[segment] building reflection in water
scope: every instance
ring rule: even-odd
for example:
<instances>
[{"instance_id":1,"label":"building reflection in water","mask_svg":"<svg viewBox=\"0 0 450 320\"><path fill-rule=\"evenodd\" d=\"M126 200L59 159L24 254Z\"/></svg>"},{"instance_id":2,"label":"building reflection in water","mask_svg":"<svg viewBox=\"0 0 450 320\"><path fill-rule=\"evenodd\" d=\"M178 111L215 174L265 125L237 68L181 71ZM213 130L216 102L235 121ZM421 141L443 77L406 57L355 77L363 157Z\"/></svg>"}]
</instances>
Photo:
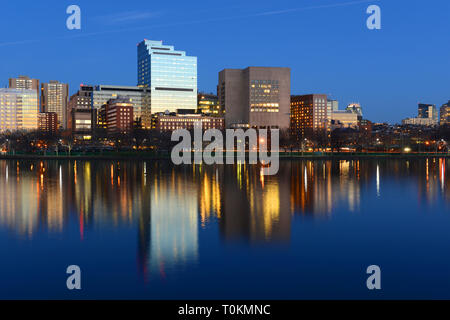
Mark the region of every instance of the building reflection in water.
<instances>
[{"instance_id":1,"label":"building reflection in water","mask_svg":"<svg viewBox=\"0 0 450 320\"><path fill-rule=\"evenodd\" d=\"M262 176L260 167L244 164L213 166L200 165L175 167L166 162L74 161L22 161L0 160L0 229L7 229L24 238L32 238L36 232L61 233L68 228L75 228L79 234L80 241L86 241L88 232L94 233L102 228L135 228L137 232L137 258L139 270L146 276L154 274L164 275L172 269L196 263L199 257L199 233L211 224L218 224L221 240L227 242L243 241L253 243L289 243L291 236L291 221L299 216L322 219L330 216L337 207L352 212L359 212L361 208L361 190L372 193L373 197L383 197L383 187L392 179L417 188L419 203L432 203L441 197L448 203L450 199L449 180L446 176L448 159L429 159L407 160L297 161L281 161L279 173L274 176Z\"/></svg>"}]
</instances>

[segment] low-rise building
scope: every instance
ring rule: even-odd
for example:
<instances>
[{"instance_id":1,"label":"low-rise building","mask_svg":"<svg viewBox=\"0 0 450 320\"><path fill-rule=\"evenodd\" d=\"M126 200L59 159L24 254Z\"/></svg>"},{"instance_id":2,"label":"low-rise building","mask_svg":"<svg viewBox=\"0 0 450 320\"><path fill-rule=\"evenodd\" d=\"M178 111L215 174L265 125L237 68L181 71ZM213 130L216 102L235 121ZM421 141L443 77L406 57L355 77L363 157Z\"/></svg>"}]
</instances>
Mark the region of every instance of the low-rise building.
<instances>
[{"instance_id":1,"label":"low-rise building","mask_svg":"<svg viewBox=\"0 0 450 320\"><path fill-rule=\"evenodd\" d=\"M123 133L125 134L131 132L133 128L134 119L133 114L133 105L130 100L130 98L120 97L114 99L110 99L106 104L102 106L100 112L101 122L106 124L106 129L109 134L119 133Z\"/></svg>"},{"instance_id":2,"label":"low-rise building","mask_svg":"<svg viewBox=\"0 0 450 320\"><path fill-rule=\"evenodd\" d=\"M333 111L330 116L331 120L331 130L335 129L336 128L355 128L359 125L358 124L359 117L357 113L345 110L346 111L342 111L338 110L337 111Z\"/></svg>"},{"instance_id":3,"label":"low-rise building","mask_svg":"<svg viewBox=\"0 0 450 320\"><path fill-rule=\"evenodd\" d=\"M179 129L185 129L190 130L194 129L195 124L201 122L203 130L212 129L224 130L224 118L220 117L212 117L204 116L197 114L173 114L168 114L160 113L155 115L155 129L161 132L164 131L171 131Z\"/></svg>"}]
</instances>

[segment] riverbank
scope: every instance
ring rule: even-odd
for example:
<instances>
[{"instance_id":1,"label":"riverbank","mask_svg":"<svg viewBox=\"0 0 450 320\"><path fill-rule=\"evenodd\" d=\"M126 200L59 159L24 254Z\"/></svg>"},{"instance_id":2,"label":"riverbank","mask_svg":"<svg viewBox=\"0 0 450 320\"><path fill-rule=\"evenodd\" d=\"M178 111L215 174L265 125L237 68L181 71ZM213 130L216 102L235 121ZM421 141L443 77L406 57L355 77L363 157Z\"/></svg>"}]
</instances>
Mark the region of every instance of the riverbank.
<instances>
[{"instance_id":1,"label":"riverbank","mask_svg":"<svg viewBox=\"0 0 450 320\"><path fill-rule=\"evenodd\" d=\"M166 152L157 153L127 152L119 152L117 153L82 153L62 154L0 154L0 159L6 160L10 159L19 160L170 160L170 153ZM281 152L279 155L280 160L294 160L298 159L319 160L331 160L335 159L340 160L365 159L383 158L384 159L434 158L450 158L450 153L351 153L347 152L343 153L299 152Z\"/></svg>"}]
</instances>

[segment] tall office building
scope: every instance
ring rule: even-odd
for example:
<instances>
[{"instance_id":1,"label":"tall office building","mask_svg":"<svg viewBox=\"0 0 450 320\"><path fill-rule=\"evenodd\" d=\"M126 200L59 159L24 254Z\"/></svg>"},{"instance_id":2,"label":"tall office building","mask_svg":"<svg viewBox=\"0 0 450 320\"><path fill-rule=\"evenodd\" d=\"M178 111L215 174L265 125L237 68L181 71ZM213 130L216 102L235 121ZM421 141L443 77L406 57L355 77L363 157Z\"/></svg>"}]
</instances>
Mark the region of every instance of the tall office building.
<instances>
[{"instance_id":1,"label":"tall office building","mask_svg":"<svg viewBox=\"0 0 450 320\"><path fill-rule=\"evenodd\" d=\"M191 56L186 56L186 52L175 50L173 46L163 45L162 41L145 40L138 44L137 54L138 58L138 86L150 88L151 92L151 108L153 113L166 112L164 111L174 112L178 109L197 109L197 57Z\"/></svg>"},{"instance_id":2,"label":"tall office building","mask_svg":"<svg viewBox=\"0 0 450 320\"><path fill-rule=\"evenodd\" d=\"M120 96L124 98L129 98L130 102L133 106L133 113L134 121L139 121L144 129L151 129L151 114L152 110L151 101L151 91L149 88L133 86L122 86L100 85L94 87L92 94L92 105L97 111L111 99L117 98ZM99 117L97 121L101 121Z\"/></svg>"},{"instance_id":3,"label":"tall office building","mask_svg":"<svg viewBox=\"0 0 450 320\"><path fill-rule=\"evenodd\" d=\"M418 117L414 118L409 118L402 120L402 124L405 125L416 125L429 126L433 126L437 125L439 121L438 116L436 109L436 106L431 104L419 104L418 107Z\"/></svg>"},{"instance_id":4,"label":"tall office building","mask_svg":"<svg viewBox=\"0 0 450 320\"><path fill-rule=\"evenodd\" d=\"M36 90L18 89L12 89L0 88L0 131L11 130L9 131L22 130L36 130L38 127L39 99Z\"/></svg>"},{"instance_id":5,"label":"tall office building","mask_svg":"<svg viewBox=\"0 0 450 320\"><path fill-rule=\"evenodd\" d=\"M441 106L440 111L440 125L450 125L450 101L445 104Z\"/></svg>"},{"instance_id":6,"label":"tall office building","mask_svg":"<svg viewBox=\"0 0 450 320\"><path fill-rule=\"evenodd\" d=\"M41 83L41 106L42 112L56 112L58 119L58 126L63 129L67 128L67 107L69 95L69 88L68 84L61 83L58 81L53 80L48 83Z\"/></svg>"},{"instance_id":7,"label":"tall office building","mask_svg":"<svg viewBox=\"0 0 450 320\"><path fill-rule=\"evenodd\" d=\"M9 88L15 89L19 89L36 90L39 96L39 80L37 79L31 79L30 77L21 75L17 78L10 78L9 81Z\"/></svg>"},{"instance_id":8,"label":"tall office building","mask_svg":"<svg viewBox=\"0 0 450 320\"><path fill-rule=\"evenodd\" d=\"M222 110L225 110L225 124L227 128L246 127L271 128L289 128L290 90L290 68L262 67L250 67L245 69L224 69L219 74L218 93L219 103Z\"/></svg>"},{"instance_id":9,"label":"tall office building","mask_svg":"<svg viewBox=\"0 0 450 320\"><path fill-rule=\"evenodd\" d=\"M326 130L329 122L327 95L323 94L312 94L308 95L299 95L291 97L291 134L297 138L301 138L313 133L314 131Z\"/></svg>"},{"instance_id":10,"label":"tall office building","mask_svg":"<svg viewBox=\"0 0 450 320\"><path fill-rule=\"evenodd\" d=\"M67 128L72 131L74 135L89 138L96 123L96 110L92 106L92 99L93 87L89 86L81 85L78 92L71 96L68 104L67 117Z\"/></svg>"},{"instance_id":11,"label":"tall office building","mask_svg":"<svg viewBox=\"0 0 450 320\"><path fill-rule=\"evenodd\" d=\"M438 119L438 115L437 113L436 106L432 104L419 104L418 107L418 116L419 118L428 119L433 119L437 124Z\"/></svg>"}]
</instances>

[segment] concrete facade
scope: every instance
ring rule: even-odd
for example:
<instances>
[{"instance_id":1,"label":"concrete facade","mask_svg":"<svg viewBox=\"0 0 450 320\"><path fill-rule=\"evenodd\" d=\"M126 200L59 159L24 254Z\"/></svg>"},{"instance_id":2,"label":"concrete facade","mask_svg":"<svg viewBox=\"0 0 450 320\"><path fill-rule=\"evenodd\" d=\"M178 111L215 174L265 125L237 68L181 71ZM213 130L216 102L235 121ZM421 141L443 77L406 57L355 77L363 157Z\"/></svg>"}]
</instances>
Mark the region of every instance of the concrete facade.
<instances>
[{"instance_id":1,"label":"concrete facade","mask_svg":"<svg viewBox=\"0 0 450 320\"><path fill-rule=\"evenodd\" d=\"M290 68L262 67L251 67L244 69L224 69L219 73L218 94L220 107L225 111L225 124L227 128L246 127L269 128L276 128L285 129L289 128L290 96Z\"/></svg>"}]
</instances>

